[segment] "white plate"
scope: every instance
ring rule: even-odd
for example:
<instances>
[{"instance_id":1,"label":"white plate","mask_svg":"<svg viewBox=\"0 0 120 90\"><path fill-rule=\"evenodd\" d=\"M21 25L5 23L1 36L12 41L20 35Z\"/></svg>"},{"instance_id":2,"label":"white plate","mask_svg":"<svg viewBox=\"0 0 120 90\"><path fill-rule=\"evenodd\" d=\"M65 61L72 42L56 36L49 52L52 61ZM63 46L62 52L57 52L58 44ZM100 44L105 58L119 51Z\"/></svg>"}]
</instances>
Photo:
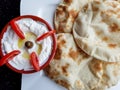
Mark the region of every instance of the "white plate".
<instances>
[{"instance_id":1,"label":"white plate","mask_svg":"<svg viewBox=\"0 0 120 90\"><path fill-rule=\"evenodd\" d=\"M21 15L35 15L40 17L44 19L49 22L49 23L53 28L53 20L54 12L58 4L61 0L21 0L21 7L20 5L21 10L21 12L20 10ZM41 72L39 72L32 74L25 75L24 73L22 76L22 85L21 90L66 90L66 89L58 85L51 80L47 77L44 74L42 70ZM119 90L120 88L120 82L118 85L111 88L108 90Z\"/></svg>"}]
</instances>

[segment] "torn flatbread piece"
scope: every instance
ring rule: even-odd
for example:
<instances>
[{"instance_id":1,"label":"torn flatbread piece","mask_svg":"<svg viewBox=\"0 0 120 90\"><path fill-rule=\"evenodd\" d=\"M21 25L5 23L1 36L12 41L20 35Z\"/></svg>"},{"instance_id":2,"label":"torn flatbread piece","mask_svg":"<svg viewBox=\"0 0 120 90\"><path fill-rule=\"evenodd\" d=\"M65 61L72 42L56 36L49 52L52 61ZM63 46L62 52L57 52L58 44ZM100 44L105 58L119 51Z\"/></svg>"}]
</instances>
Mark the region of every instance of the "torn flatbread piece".
<instances>
[{"instance_id":1,"label":"torn flatbread piece","mask_svg":"<svg viewBox=\"0 0 120 90\"><path fill-rule=\"evenodd\" d=\"M69 34L72 30L72 28L75 18L77 17L78 13L82 7L84 5L90 1L92 0L62 0L60 4L58 6L55 12L54 23L55 28L57 31L57 33L69 32Z\"/></svg>"},{"instance_id":2,"label":"torn flatbread piece","mask_svg":"<svg viewBox=\"0 0 120 90\"><path fill-rule=\"evenodd\" d=\"M116 85L116 83L117 85L120 80L120 62L106 62L95 59L94 59L90 62L89 66L90 64L91 72L92 70L94 74L96 71L96 69L100 69L99 66L100 64L102 68L102 75L101 73L97 73L100 77L101 75L101 80L97 87L96 87L92 90L108 90L108 88L109 88Z\"/></svg>"},{"instance_id":3,"label":"torn flatbread piece","mask_svg":"<svg viewBox=\"0 0 120 90\"><path fill-rule=\"evenodd\" d=\"M56 54L54 58L49 65L45 70L46 74L53 80L55 81L59 84L65 87L69 90L97 90L98 88L107 87L107 88L117 84L117 83L120 78L120 63L116 62L114 63L110 63L96 59L88 55L76 46L76 44L73 38L72 34L65 33L61 33L57 35L57 50ZM98 89L101 90L105 90L103 89Z\"/></svg>"},{"instance_id":4,"label":"torn flatbread piece","mask_svg":"<svg viewBox=\"0 0 120 90\"><path fill-rule=\"evenodd\" d=\"M57 35L57 50L56 54L54 58L47 68L45 70L47 74L51 79L55 81L59 84L65 87L69 90L90 90L96 86L97 86L100 81L99 77L95 76L91 71L88 63L92 60L91 58L93 57L90 57L82 51L78 49L74 41L72 34L65 33L67 34L62 33ZM99 70L98 72L100 72Z\"/></svg>"},{"instance_id":5,"label":"torn flatbread piece","mask_svg":"<svg viewBox=\"0 0 120 90\"><path fill-rule=\"evenodd\" d=\"M109 62L116 62L120 61L120 26L120 4L118 1L112 0L106 0L103 2L99 0L95 1L90 2L90 3L85 5L80 12L76 20L75 21L73 29L73 34L77 44L81 49L89 55L92 56L97 59Z\"/></svg>"}]
</instances>

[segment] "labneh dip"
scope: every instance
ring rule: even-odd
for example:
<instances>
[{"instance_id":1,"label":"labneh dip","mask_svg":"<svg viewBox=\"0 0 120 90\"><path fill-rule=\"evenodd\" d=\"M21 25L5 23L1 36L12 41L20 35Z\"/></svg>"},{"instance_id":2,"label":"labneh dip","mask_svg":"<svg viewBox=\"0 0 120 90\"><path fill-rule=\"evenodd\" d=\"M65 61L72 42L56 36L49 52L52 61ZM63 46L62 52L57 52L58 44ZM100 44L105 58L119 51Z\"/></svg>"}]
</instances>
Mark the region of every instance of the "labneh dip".
<instances>
[{"instance_id":1,"label":"labneh dip","mask_svg":"<svg viewBox=\"0 0 120 90\"><path fill-rule=\"evenodd\" d=\"M37 55L39 60L39 66L41 66L47 62L48 58L49 58L52 51L52 47L53 41L51 36L49 36L46 38L42 40L38 41L36 41L37 38L45 33L49 31L45 24L39 21L34 20L31 18L22 18L20 19L15 22L19 27L24 34L25 35L25 39L20 39L16 33L12 29L10 25L7 28L6 33L5 31L3 37L1 41L2 45L2 51L3 55L5 55L10 52L14 50L20 50L21 53L13 58L13 60L10 60L8 63L15 68L19 70L25 70L25 71L29 70L33 70L33 67L30 62L30 55L32 52L36 52Z\"/></svg>"}]
</instances>

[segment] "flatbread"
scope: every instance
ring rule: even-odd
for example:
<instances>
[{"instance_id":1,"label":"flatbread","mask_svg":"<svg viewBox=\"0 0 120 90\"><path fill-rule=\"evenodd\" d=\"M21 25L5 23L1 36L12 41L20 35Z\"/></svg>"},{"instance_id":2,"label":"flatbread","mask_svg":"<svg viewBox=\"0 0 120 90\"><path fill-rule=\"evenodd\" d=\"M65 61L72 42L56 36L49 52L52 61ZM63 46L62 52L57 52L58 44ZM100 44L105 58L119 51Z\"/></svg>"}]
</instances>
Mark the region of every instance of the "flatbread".
<instances>
[{"instance_id":1,"label":"flatbread","mask_svg":"<svg viewBox=\"0 0 120 90\"><path fill-rule=\"evenodd\" d=\"M77 43L78 46L85 52L89 55L100 60L106 61L109 62L115 62L120 61L120 26L120 4L118 1L112 0L106 0L103 2L99 0L95 1L93 1L88 4L85 5L80 12L76 20L75 21L73 28L73 34Z\"/></svg>"},{"instance_id":2,"label":"flatbread","mask_svg":"<svg viewBox=\"0 0 120 90\"><path fill-rule=\"evenodd\" d=\"M96 86L97 86L100 81L99 77L95 76L90 70L89 65L88 63L90 62L92 57L90 57L82 51L78 51L78 49L75 43L72 35L67 33L66 34L62 33L57 35L57 44L58 46L56 54L54 58L50 64L45 70L47 74L51 79L55 81L59 84L65 87L69 90L90 90ZM98 72L100 71L95 71Z\"/></svg>"},{"instance_id":3,"label":"flatbread","mask_svg":"<svg viewBox=\"0 0 120 90\"><path fill-rule=\"evenodd\" d=\"M120 55L116 52L118 51L119 53L119 44L117 43L118 47L117 50L112 42L118 42L119 32L108 32L109 26L114 22L118 24L120 20L119 21L114 18L119 16L118 14L114 14L111 10L109 12L109 9L114 9L112 10L119 8L119 2L112 0L62 0L62 1L58 6L56 10L54 21L55 27L57 31L57 50L54 58L49 65L45 70L46 74L53 80L57 83L63 86L69 90L104 90L117 84L120 79L120 62L119 57L115 57ZM105 37L103 39L103 36L107 36L107 40ZM94 47L101 47L97 49L95 48L94 50ZM104 10L108 10L107 13L102 11L106 11ZM113 15L114 16L113 18L109 18ZM73 28L73 35L72 34L72 26ZM104 17L105 21L102 18ZM74 27L73 27L73 23L74 23ZM100 31L100 34L99 32L95 31ZM110 48L109 46L108 44L110 44ZM114 24L113 27L111 28L114 28ZM73 37L74 34L74 39ZM78 45L79 47L76 46ZM113 52L112 54L110 53Z\"/></svg>"},{"instance_id":4,"label":"flatbread","mask_svg":"<svg viewBox=\"0 0 120 90\"><path fill-rule=\"evenodd\" d=\"M106 62L95 59L93 59L90 63L90 67L92 72L93 70L93 74L96 70L94 69L98 68L98 65L103 65L101 66L103 71L102 70L102 74L101 77L102 75L101 82L98 84L99 85L92 90L108 90L108 88L109 88L116 85L119 81L120 79L120 62L113 62L115 63L111 62L113 63L109 62Z\"/></svg>"},{"instance_id":5,"label":"flatbread","mask_svg":"<svg viewBox=\"0 0 120 90\"><path fill-rule=\"evenodd\" d=\"M69 34L72 30L72 28L75 18L77 17L78 13L82 7L84 5L90 1L92 0L62 0L62 1L58 6L55 12L54 23L55 28L57 31L57 33L69 32Z\"/></svg>"},{"instance_id":6,"label":"flatbread","mask_svg":"<svg viewBox=\"0 0 120 90\"><path fill-rule=\"evenodd\" d=\"M57 50L56 54L54 58L47 68L45 70L47 74L51 79L55 81L59 84L65 87L69 90L97 90L99 87L99 90L106 90L101 88L107 88L117 84L117 83L120 78L120 63L118 62L113 63L109 62L102 61L94 58L88 55L76 46L75 42L73 38L72 34L66 33L61 33L57 35Z\"/></svg>"}]
</instances>

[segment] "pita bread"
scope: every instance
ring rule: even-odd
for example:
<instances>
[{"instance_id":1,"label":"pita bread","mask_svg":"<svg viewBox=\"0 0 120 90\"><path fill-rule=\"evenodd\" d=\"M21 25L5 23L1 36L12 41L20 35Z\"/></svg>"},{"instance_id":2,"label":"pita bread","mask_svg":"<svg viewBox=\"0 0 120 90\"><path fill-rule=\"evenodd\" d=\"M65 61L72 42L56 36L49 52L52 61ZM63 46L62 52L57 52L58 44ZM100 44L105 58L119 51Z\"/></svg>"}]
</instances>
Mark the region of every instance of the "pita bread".
<instances>
[{"instance_id":1,"label":"pita bread","mask_svg":"<svg viewBox=\"0 0 120 90\"><path fill-rule=\"evenodd\" d=\"M45 70L47 74L51 79L55 81L59 84L65 87L69 90L99 90L106 90L101 88L107 88L117 84L117 83L120 78L120 63L118 62L110 63L112 62L107 62L95 59L96 58L91 57L84 52L76 46L75 42L73 38L72 34L65 33L61 33L57 35L57 50L56 54L54 58L47 68Z\"/></svg>"},{"instance_id":2,"label":"pita bread","mask_svg":"<svg viewBox=\"0 0 120 90\"><path fill-rule=\"evenodd\" d=\"M72 30L73 23L78 14L78 13L82 7L84 5L90 1L92 0L62 0L62 1L58 6L55 13L54 22L55 29L56 29L58 33L65 32L71 32Z\"/></svg>"},{"instance_id":3,"label":"pita bread","mask_svg":"<svg viewBox=\"0 0 120 90\"><path fill-rule=\"evenodd\" d=\"M47 74L50 78L58 83L63 86L70 90L90 90L96 86L97 86L100 81L99 77L96 76L91 72L89 67L88 64L91 60L92 57L90 57L82 51L78 51L78 49L73 39L73 36L71 34L65 33L67 34L62 33L57 35L57 46L58 44L57 52L54 58L50 64L46 69Z\"/></svg>"},{"instance_id":4,"label":"pita bread","mask_svg":"<svg viewBox=\"0 0 120 90\"><path fill-rule=\"evenodd\" d=\"M102 76L101 81L96 88L92 89L95 90L105 90L111 87L112 86L114 86L119 82L120 78L120 62L113 62L115 63L111 62L113 63L109 62L106 62L95 59L90 62L90 67L94 74L95 69L99 67L97 66L101 64L102 66L102 71L103 69L102 73L103 72L101 76Z\"/></svg>"},{"instance_id":5,"label":"pita bread","mask_svg":"<svg viewBox=\"0 0 120 90\"><path fill-rule=\"evenodd\" d=\"M114 0L110 0L102 2L99 0L95 1L93 1L88 4L85 5L80 12L76 20L75 21L73 29L73 33L76 41L79 47L89 55L100 60L101 60L109 62L115 62L120 61L120 26L120 4L119 2Z\"/></svg>"}]
</instances>

